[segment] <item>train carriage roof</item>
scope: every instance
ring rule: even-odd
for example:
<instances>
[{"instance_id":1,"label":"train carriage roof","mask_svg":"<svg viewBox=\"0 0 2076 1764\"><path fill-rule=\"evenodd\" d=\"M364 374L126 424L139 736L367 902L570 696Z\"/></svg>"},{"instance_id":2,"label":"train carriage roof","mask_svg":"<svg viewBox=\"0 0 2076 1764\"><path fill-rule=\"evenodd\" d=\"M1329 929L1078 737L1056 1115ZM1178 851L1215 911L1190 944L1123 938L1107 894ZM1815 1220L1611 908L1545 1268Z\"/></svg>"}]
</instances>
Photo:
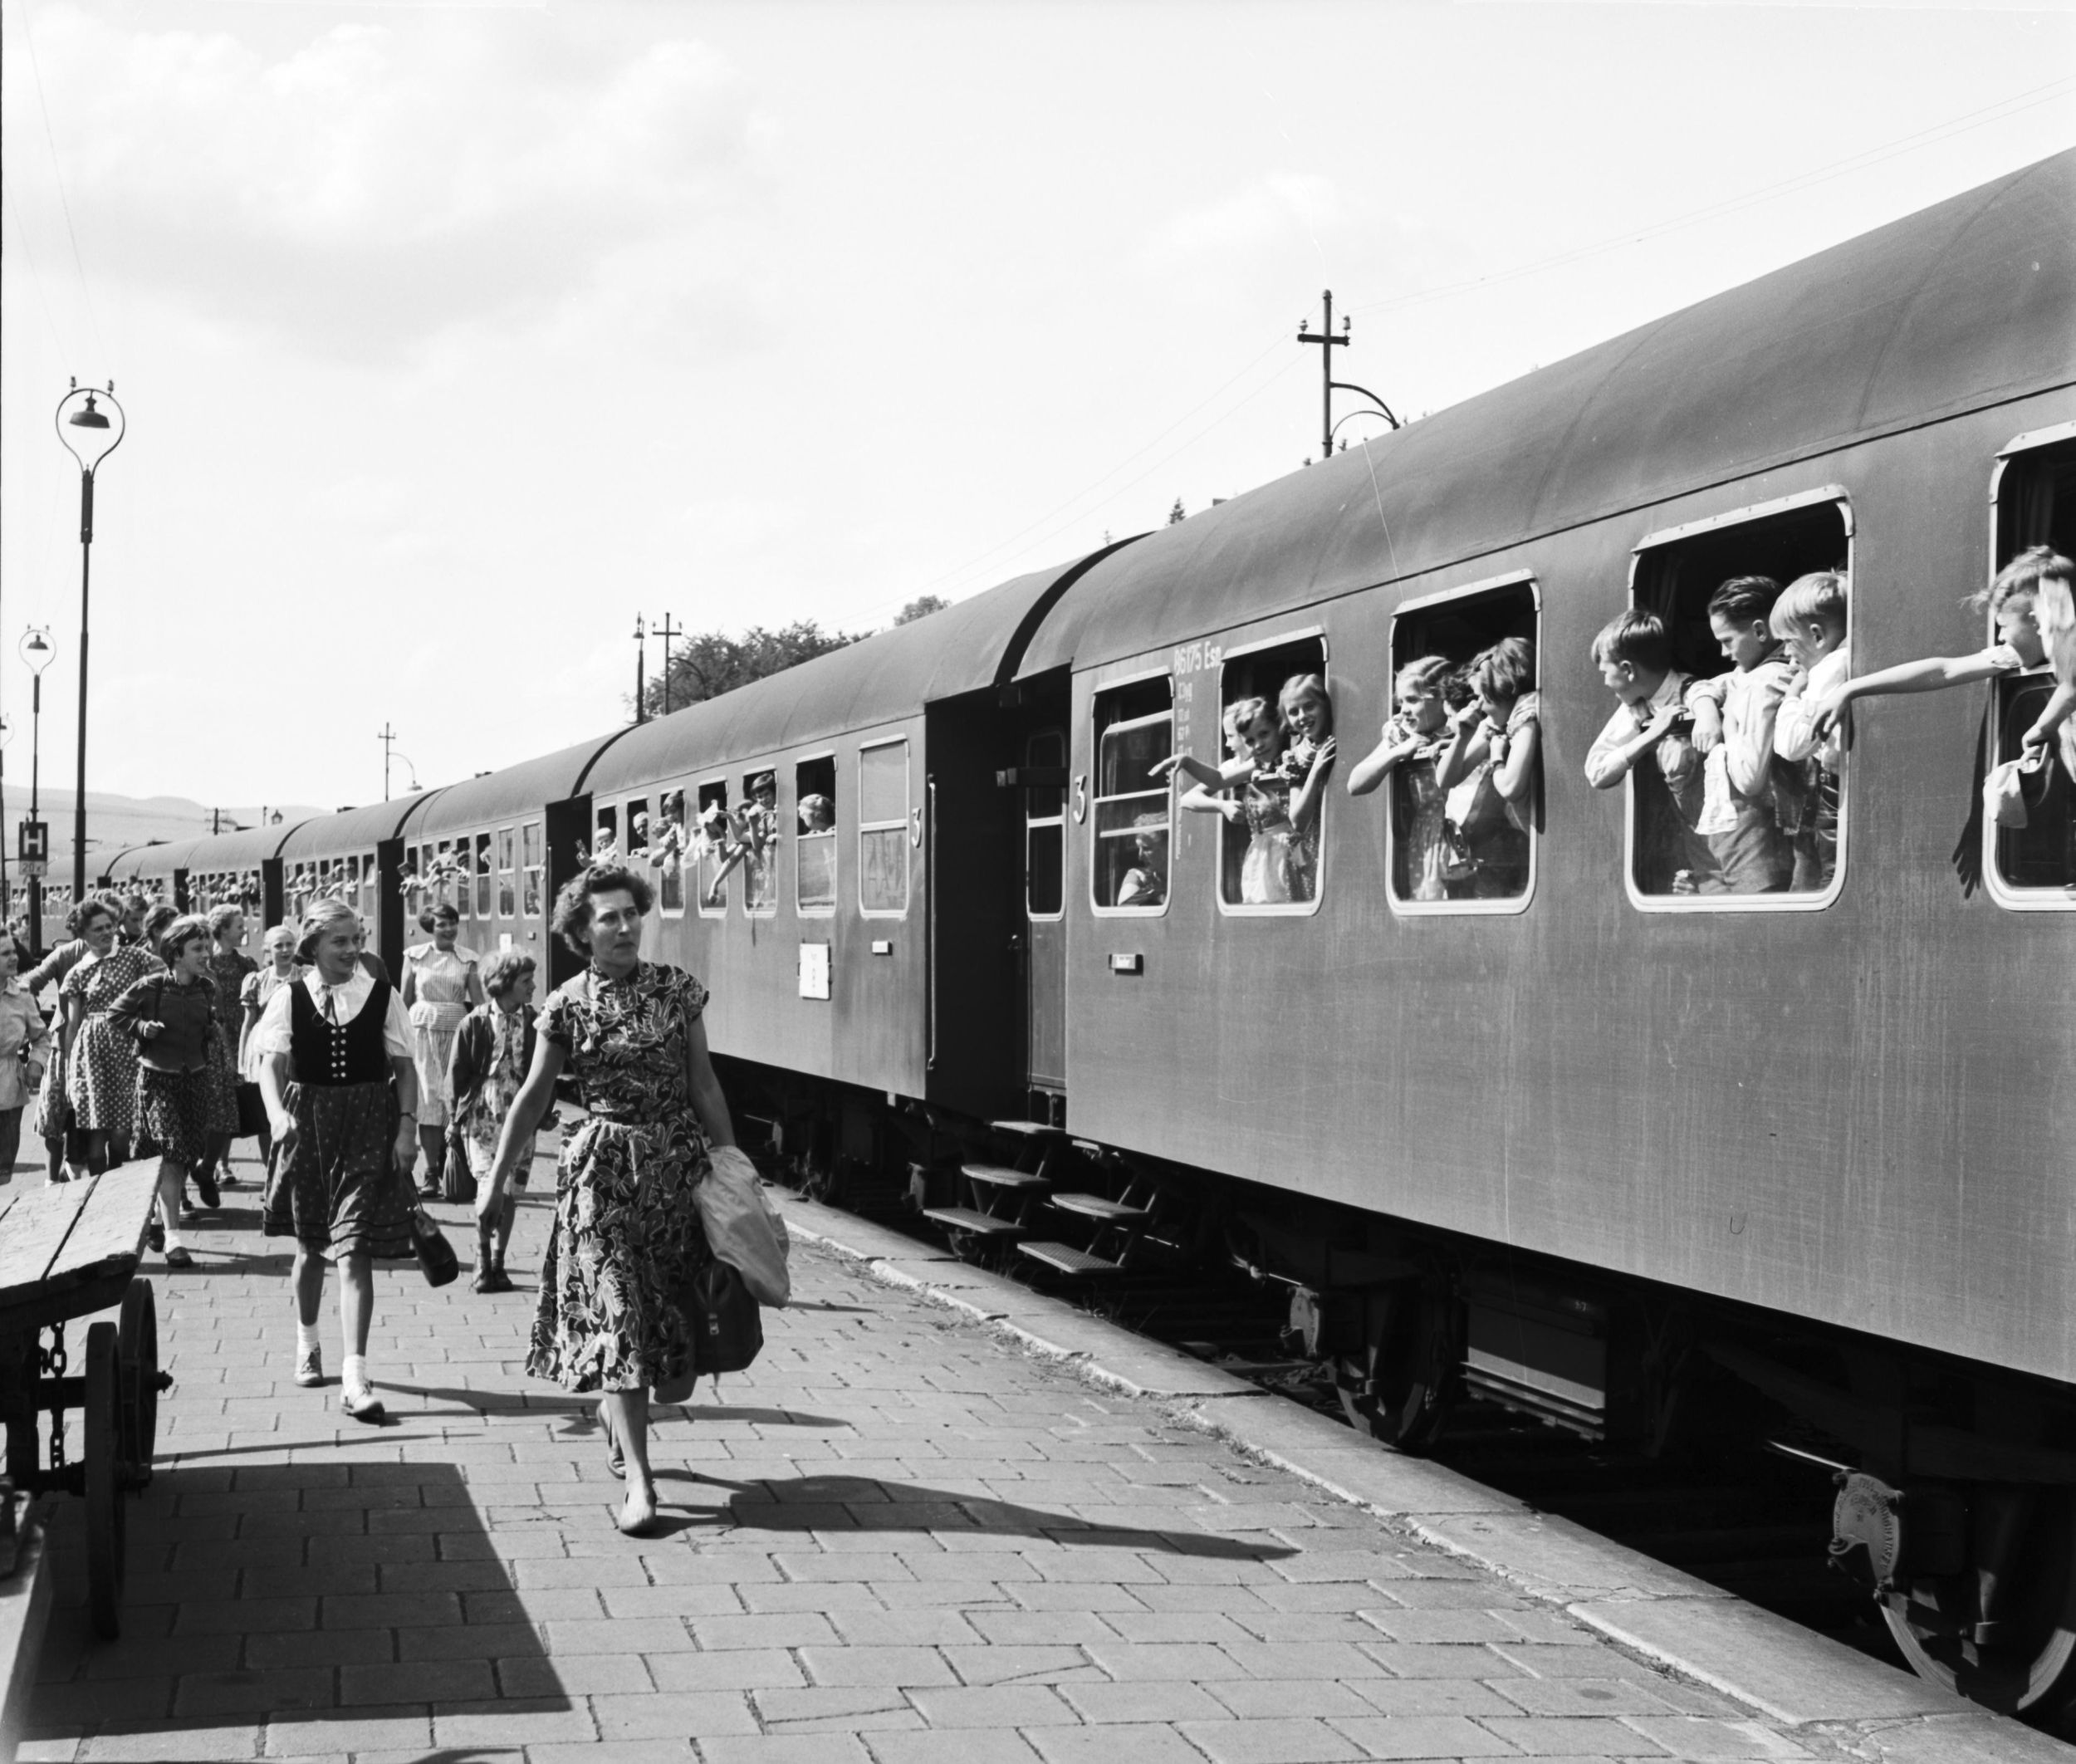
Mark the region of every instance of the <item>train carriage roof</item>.
<instances>
[{"instance_id":1,"label":"train carriage roof","mask_svg":"<svg viewBox=\"0 0 2076 1764\"><path fill-rule=\"evenodd\" d=\"M282 843L278 855L286 861L301 861L314 858L350 854L401 836L407 821L424 810L449 786L441 786L428 791L312 819L297 826Z\"/></svg>"},{"instance_id":2,"label":"train carriage roof","mask_svg":"<svg viewBox=\"0 0 2076 1764\"><path fill-rule=\"evenodd\" d=\"M256 868L267 860L275 857L289 836L306 821L288 825L270 825L198 840L184 849L178 867L194 872L239 871Z\"/></svg>"},{"instance_id":3,"label":"train carriage roof","mask_svg":"<svg viewBox=\"0 0 2076 1764\"><path fill-rule=\"evenodd\" d=\"M184 867L184 855L204 840L191 838L175 841L159 841L129 848L115 856L100 873L115 885L120 886L140 878L170 876L175 869Z\"/></svg>"},{"instance_id":4,"label":"train carriage roof","mask_svg":"<svg viewBox=\"0 0 2076 1764\"><path fill-rule=\"evenodd\" d=\"M447 786L413 824L413 837L424 838L539 814L545 804L568 797L580 789L585 772L599 754L631 730L591 738L546 755Z\"/></svg>"},{"instance_id":5,"label":"train carriage roof","mask_svg":"<svg viewBox=\"0 0 2076 1764\"><path fill-rule=\"evenodd\" d=\"M1011 580L928 615L629 731L600 757L586 785L597 794L693 772L916 715L923 705L991 686L1002 674L1054 600L1101 552Z\"/></svg>"},{"instance_id":6,"label":"train carriage roof","mask_svg":"<svg viewBox=\"0 0 2076 1764\"><path fill-rule=\"evenodd\" d=\"M1068 663L1084 669L1453 563L1892 430L2068 383L2076 366L2076 150L2055 156L1623 335L1167 528L1092 570L1065 597L1022 657L1020 679Z\"/></svg>"}]
</instances>

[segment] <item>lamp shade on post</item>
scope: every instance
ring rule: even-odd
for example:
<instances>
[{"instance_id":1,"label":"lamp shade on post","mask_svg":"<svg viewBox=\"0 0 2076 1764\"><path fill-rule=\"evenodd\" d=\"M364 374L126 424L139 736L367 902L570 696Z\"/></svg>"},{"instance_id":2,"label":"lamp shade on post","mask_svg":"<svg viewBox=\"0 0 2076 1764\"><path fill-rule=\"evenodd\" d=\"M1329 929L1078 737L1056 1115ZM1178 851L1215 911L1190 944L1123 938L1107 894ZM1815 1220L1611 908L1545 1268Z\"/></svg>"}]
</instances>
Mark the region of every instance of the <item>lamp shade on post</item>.
<instances>
[{"instance_id":1,"label":"lamp shade on post","mask_svg":"<svg viewBox=\"0 0 2076 1764\"><path fill-rule=\"evenodd\" d=\"M126 433L126 416L113 394L112 381L105 390L80 390L76 380L57 405L55 423L59 439L81 468L81 596L73 873L73 899L76 904L85 898L86 875L86 763L88 713L91 569L95 481L99 466L120 446Z\"/></svg>"}]
</instances>

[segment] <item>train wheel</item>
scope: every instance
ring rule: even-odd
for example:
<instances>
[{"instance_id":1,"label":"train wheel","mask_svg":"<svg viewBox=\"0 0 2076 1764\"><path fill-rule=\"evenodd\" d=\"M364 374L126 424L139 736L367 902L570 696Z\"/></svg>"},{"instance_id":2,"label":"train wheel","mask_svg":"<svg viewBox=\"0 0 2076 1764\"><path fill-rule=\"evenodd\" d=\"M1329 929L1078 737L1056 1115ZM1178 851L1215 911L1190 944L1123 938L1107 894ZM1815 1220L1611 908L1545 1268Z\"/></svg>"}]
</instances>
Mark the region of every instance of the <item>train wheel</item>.
<instances>
[{"instance_id":1,"label":"train wheel","mask_svg":"<svg viewBox=\"0 0 2076 1764\"><path fill-rule=\"evenodd\" d=\"M159 1369L154 1291L149 1280L134 1279L125 1295L120 1315L118 1352L121 1404L120 1445L123 1459L141 1474L149 1476L154 1457Z\"/></svg>"},{"instance_id":2,"label":"train wheel","mask_svg":"<svg viewBox=\"0 0 2076 1764\"><path fill-rule=\"evenodd\" d=\"M90 1610L95 1630L105 1640L119 1637L126 1551L126 1531L120 1449L121 1408L116 1325L97 1321L88 1330L86 1354L86 1399L83 1413L86 1520Z\"/></svg>"},{"instance_id":3,"label":"train wheel","mask_svg":"<svg viewBox=\"0 0 2076 1764\"><path fill-rule=\"evenodd\" d=\"M2076 1716L2076 1491L2044 1489L2000 1593L1999 1639L1984 1644L1941 1634L1940 1610L1970 1610L1972 1588L1954 1579L1922 1582L1912 1587L1908 1600L1883 1603L1883 1614L1894 1639L1916 1673L1971 1700L2052 1729Z\"/></svg>"},{"instance_id":4,"label":"train wheel","mask_svg":"<svg viewBox=\"0 0 2076 1764\"><path fill-rule=\"evenodd\" d=\"M1349 1423L1403 1452L1416 1453L1429 1449L1442 1436L1457 1386L1461 1351L1460 1306L1444 1281L1432 1278L1398 1281L1387 1289L1374 1342L1364 1360L1343 1360L1337 1369L1336 1388Z\"/></svg>"}]
</instances>

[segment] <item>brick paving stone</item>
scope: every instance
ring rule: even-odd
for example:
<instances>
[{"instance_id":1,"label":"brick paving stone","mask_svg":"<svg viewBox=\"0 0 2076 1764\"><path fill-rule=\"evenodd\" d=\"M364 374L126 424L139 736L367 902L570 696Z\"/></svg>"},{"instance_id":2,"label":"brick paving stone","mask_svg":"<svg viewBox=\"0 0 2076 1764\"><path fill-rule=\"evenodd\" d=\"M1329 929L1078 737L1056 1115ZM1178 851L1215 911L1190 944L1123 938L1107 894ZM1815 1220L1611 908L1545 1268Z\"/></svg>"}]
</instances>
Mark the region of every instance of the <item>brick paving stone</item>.
<instances>
[{"instance_id":1,"label":"brick paving stone","mask_svg":"<svg viewBox=\"0 0 2076 1764\"><path fill-rule=\"evenodd\" d=\"M958 1315L884 1286L841 1258L803 1247L794 1271L805 1306L770 1319L765 1356L726 1392L659 1413L653 1448L668 1526L649 1541L620 1537L594 1404L528 1381L521 1370L533 1309L379 1272L371 1362L394 1424L365 1430L338 1414L335 1394L294 1388L282 1257L242 1262L257 1197L239 1191L198 1239L208 1279L159 1286L162 1339L178 1381L163 1400L160 1474L135 1507L125 1639L95 1642L74 1590L60 1605L36 1694L26 1764L221 1757L414 1764L434 1752L541 1764L1293 1764L1362 1757L1841 1758L1834 1737L1784 1727L1638 1661L1566 1615L1139 1399L1110 1394ZM546 1170L521 1212L514 1265L536 1265L549 1213ZM992 1304L997 1280L948 1262L929 1266ZM80 1546L58 1537L61 1585Z\"/></svg>"}]
</instances>

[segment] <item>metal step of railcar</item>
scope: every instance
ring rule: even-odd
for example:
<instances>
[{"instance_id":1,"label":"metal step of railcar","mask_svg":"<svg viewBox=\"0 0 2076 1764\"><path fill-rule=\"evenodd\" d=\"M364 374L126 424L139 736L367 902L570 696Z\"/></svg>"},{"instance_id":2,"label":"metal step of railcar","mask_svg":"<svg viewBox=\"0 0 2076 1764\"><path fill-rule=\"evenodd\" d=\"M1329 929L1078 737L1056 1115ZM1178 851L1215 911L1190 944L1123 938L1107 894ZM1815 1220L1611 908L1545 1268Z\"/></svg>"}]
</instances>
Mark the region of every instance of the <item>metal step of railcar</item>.
<instances>
[{"instance_id":1,"label":"metal step of railcar","mask_svg":"<svg viewBox=\"0 0 2076 1764\"><path fill-rule=\"evenodd\" d=\"M1087 1193L1069 1193L1048 1196L1047 1203L1054 1208L1094 1219L1110 1227L1142 1223L1150 1217L1148 1209L1130 1206Z\"/></svg>"},{"instance_id":2,"label":"metal step of railcar","mask_svg":"<svg viewBox=\"0 0 2076 1764\"><path fill-rule=\"evenodd\" d=\"M958 1207L924 1208L921 1217L951 1231L1005 1240L1021 1235L1026 1227L1017 1221L997 1217L974 1208Z\"/></svg>"},{"instance_id":3,"label":"metal step of railcar","mask_svg":"<svg viewBox=\"0 0 2076 1764\"><path fill-rule=\"evenodd\" d=\"M988 1123L991 1129L1000 1133L1031 1138L1055 1138L1064 1139L1068 1136L1065 1129L1043 1123L1026 1120L1005 1120Z\"/></svg>"},{"instance_id":4,"label":"metal step of railcar","mask_svg":"<svg viewBox=\"0 0 2076 1764\"><path fill-rule=\"evenodd\" d=\"M1120 1272L1120 1263L1061 1242L1027 1242L1016 1245L1019 1252L1069 1277L1080 1278Z\"/></svg>"},{"instance_id":5,"label":"metal step of railcar","mask_svg":"<svg viewBox=\"0 0 2076 1764\"><path fill-rule=\"evenodd\" d=\"M1016 1169L1008 1167L979 1163L961 1164L961 1174L971 1182L992 1188L1011 1190L1043 1190L1050 1188L1050 1180L1038 1173Z\"/></svg>"}]
</instances>

